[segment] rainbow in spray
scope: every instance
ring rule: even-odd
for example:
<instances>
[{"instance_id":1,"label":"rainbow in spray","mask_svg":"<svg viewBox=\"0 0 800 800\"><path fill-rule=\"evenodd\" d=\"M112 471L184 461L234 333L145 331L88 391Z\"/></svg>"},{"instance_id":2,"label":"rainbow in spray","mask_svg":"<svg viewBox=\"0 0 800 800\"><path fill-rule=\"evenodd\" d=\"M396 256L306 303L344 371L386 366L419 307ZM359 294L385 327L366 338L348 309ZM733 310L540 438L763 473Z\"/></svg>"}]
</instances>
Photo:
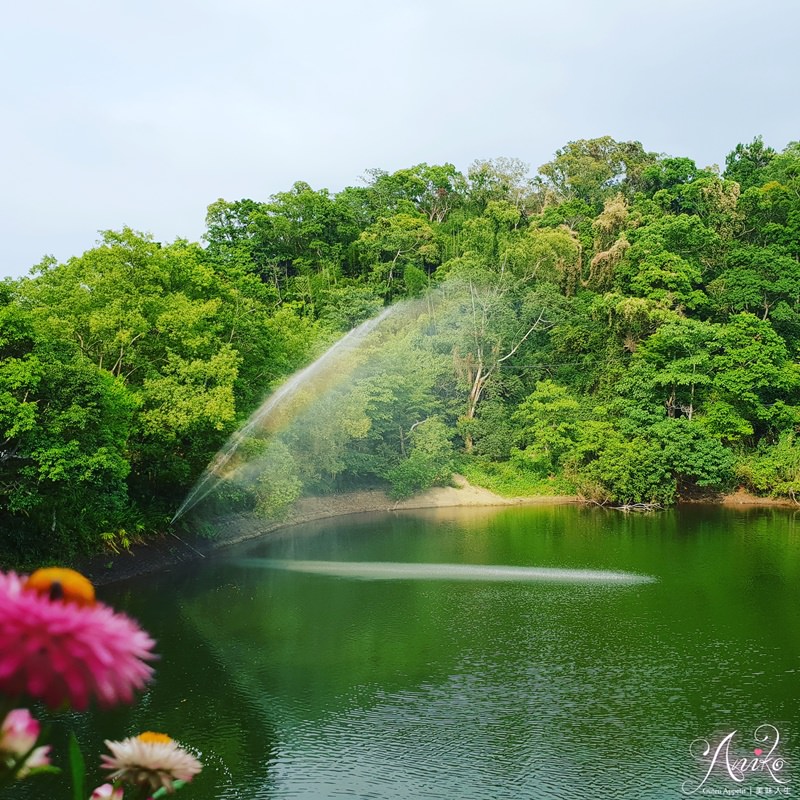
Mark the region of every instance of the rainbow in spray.
<instances>
[{"instance_id":1,"label":"rainbow in spray","mask_svg":"<svg viewBox=\"0 0 800 800\"><path fill-rule=\"evenodd\" d=\"M309 366L295 373L263 402L242 427L233 434L205 470L174 515L173 523L223 484L251 487L266 470L262 445L272 437L300 419L303 413L308 413L312 403L331 389L345 382L361 364L369 350L369 340L391 319L407 318L416 314L420 308L420 303L401 303L387 308L377 316L352 329Z\"/></svg>"}]
</instances>

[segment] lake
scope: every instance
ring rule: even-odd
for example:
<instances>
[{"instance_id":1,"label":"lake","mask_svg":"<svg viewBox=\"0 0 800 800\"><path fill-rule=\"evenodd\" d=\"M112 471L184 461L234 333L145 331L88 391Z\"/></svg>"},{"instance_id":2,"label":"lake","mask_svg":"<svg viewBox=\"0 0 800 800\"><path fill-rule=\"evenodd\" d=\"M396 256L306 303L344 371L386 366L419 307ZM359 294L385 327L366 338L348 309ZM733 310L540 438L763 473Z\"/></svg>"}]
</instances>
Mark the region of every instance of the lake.
<instances>
[{"instance_id":1,"label":"lake","mask_svg":"<svg viewBox=\"0 0 800 800\"><path fill-rule=\"evenodd\" d=\"M796 515L791 510L764 508L737 510L697 504L659 513L631 515L577 506L451 509L347 516L299 526L177 569L104 588L102 598L134 615L158 640L157 681L135 708L77 721L82 741L97 753L101 740L151 730L166 732L200 752L205 771L179 796L188 798L556 798L668 798L729 792L783 796L800 788L800 545ZM650 582L480 580L413 572L383 580L370 574L369 563L496 565L622 572L654 579ZM354 574L327 574L325 564L307 572L286 568L300 562L359 562Z\"/></svg>"}]
</instances>

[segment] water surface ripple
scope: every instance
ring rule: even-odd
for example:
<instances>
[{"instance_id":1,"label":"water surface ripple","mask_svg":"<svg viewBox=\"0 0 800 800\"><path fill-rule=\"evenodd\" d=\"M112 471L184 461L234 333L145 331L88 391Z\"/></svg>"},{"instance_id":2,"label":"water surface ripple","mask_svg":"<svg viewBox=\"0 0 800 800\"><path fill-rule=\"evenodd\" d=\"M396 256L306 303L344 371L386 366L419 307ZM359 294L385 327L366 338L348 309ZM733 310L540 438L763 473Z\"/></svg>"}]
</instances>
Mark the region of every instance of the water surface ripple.
<instances>
[{"instance_id":1,"label":"water surface ripple","mask_svg":"<svg viewBox=\"0 0 800 800\"><path fill-rule=\"evenodd\" d=\"M138 619L159 643L156 680L137 705L74 723L84 754L101 753L104 741L149 730L164 731L197 750L205 766L185 795L196 800L324 800L331 798L494 800L548 800L559 797L647 800L679 799L684 781L698 783L705 771L689 747L699 737L714 742L736 730L734 756L753 754L756 727L771 723L781 732L780 754L800 782L800 530L792 513L760 509L740 511L692 506L649 516L619 516L600 509L560 506L361 515L303 525L183 567L101 590L101 598ZM758 773L735 785L721 773L713 775L714 791L746 789L745 796L766 795L777 787ZM49 795L42 784L22 781L11 796L28 800L64 796L60 784Z\"/></svg>"}]
</instances>

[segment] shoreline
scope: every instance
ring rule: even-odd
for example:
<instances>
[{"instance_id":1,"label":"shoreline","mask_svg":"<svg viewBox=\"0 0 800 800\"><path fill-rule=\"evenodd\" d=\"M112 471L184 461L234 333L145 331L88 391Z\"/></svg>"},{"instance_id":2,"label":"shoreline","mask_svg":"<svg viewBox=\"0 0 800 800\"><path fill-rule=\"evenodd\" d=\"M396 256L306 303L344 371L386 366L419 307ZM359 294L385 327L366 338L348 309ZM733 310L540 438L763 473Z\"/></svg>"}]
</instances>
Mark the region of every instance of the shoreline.
<instances>
[{"instance_id":1,"label":"shoreline","mask_svg":"<svg viewBox=\"0 0 800 800\"><path fill-rule=\"evenodd\" d=\"M581 497L570 495L540 495L525 497L505 498L479 486L474 486L461 476L454 475L453 486L432 488L418 495L399 501L393 501L383 489L366 489L333 496L303 498L296 503L284 520L277 521L259 518L249 513L231 514L209 520L220 531L214 538L203 538L196 533L190 540L171 531L133 546L131 550L118 553L103 553L80 560L76 568L90 579L95 586L102 586L204 558L223 548L309 522L354 514L445 508L484 508L529 505L557 505L582 503Z\"/></svg>"},{"instance_id":2,"label":"shoreline","mask_svg":"<svg viewBox=\"0 0 800 800\"><path fill-rule=\"evenodd\" d=\"M279 521L262 519L248 513L232 514L210 520L221 531L213 538L203 538L196 533L190 541L170 531L119 553L102 553L82 560L76 566L98 587L205 558L223 548L304 523L354 514L430 509L461 508L498 508L512 506L582 504L586 500L576 495L541 495L507 498L470 483L456 474L453 486L437 487L402 501L392 501L383 489L367 489L333 496L304 498L298 501L284 520ZM693 500L680 500L679 504L711 504L741 510L761 507L797 508L799 504L793 500L757 497L741 489L727 495Z\"/></svg>"}]
</instances>

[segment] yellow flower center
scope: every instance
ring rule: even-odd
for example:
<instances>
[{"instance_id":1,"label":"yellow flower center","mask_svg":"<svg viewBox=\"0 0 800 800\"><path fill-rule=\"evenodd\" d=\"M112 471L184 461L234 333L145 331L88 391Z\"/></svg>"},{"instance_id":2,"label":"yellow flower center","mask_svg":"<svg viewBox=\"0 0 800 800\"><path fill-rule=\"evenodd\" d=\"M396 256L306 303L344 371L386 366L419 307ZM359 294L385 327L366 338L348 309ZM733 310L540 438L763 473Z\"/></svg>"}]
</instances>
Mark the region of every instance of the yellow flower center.
<instances>
[{"instance_id":1,"label":"yellow flower center","mask_svg":"<svg viewBox=\"0 0 800 800\"><path fill-rule=\"evenodd\" d=\"M173 741L167 734L155 732L147 731L138 735L138 739L146 743L152 743L167 744Z\"/></svg>"},{"instance_id":2,"label":"yellow flower center","mask_svg":"<svg viewBox=\"0 0 800 800\"><path fill-rule=\"evenodd\" d=\"M90 606L95 604L95 589L89 580L79 573L71 569L53 567L39 569L32 573L28 578L25 584L25 588L50 597L51 600L61 600L74 603L80 606Z\"/></svg>"}]
</instances>

